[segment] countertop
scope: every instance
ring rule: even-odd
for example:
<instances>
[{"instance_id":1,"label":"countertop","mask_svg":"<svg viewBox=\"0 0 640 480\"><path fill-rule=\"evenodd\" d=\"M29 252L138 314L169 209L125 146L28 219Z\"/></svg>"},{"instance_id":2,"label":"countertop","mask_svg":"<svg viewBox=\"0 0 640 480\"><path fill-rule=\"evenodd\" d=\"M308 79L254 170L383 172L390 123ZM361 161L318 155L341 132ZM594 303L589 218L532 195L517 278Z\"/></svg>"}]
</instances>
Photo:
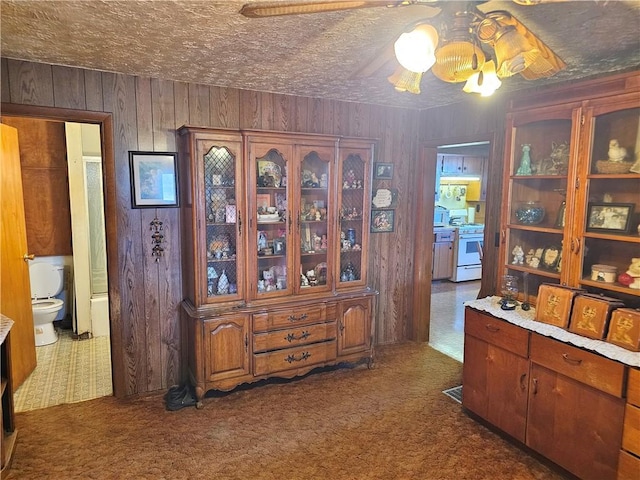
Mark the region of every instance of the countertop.
<instances>
[{"instance_id":1,"label":"countertop","mask_svg":"<svg viewBox=\"0 0 640 480\"><path fill-rule=\"evenodd\" d=\"M4 342L5 339L12 327L14 323L14 321L2 314L0 314L0 343Z\"/></svg>"},{"instance_id":2,"label":"countertop","mask_svg":"<svg viewBox=\"0 0 640 480\"><path fill-rule=\"evenodd\" d=\"M630 366L640 367L640 352L633 352L604 341L591 339L568 331L550 324L535 321L535 307L526 312L519 308L512 311L502 310L499 305L500 297L496 296L464 302L466 306L486 312L494 316L526 329L597 353L603 356Z\"/></svg>"}]
</instances>

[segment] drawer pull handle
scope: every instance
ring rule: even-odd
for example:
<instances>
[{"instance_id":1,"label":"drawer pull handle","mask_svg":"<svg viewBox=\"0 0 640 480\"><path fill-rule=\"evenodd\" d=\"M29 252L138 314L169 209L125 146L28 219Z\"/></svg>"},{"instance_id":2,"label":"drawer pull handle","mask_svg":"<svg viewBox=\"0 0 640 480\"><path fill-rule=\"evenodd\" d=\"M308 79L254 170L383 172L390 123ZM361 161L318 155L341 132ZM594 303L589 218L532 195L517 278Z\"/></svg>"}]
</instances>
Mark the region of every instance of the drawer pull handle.
<instances>
[{"instance_id":1,"label":"drawer pull handle","mask_svg":"<svg viewBox=\"0 0 640 480\"><path fill-rule=\"evenodd\" d=\"M526 380L527 374L525 373L521 375L520 380L520 387L522 391L525 391L526 389L525 378Z\"/></svg>"},{"instance_id":2,"label":"drawer pull handle","mask_svg":"<svg viewBox=\"0 0 640 480\"><path fill-rule=\"evenodd\" d=\"M583 362L582 361L581 359L574 359L570 357L567 353L565 353L561 355L565 361L566 362L573 365L579 365Z\"/></svg>"},{"instance_id":3,"label":"drawer pull handle","mask_svg":"<svg viewBox=\"0 0 640 480\"><path fill-rule=\"evenodd\" d=\"M303 314L298 317L297 317L294 315L290 315L287 319L291 322L301 321L306 319L308 315L307 314Z\"/></svg>"},{"instance_id":4,"label":"drawer pull handle","mask_svg":"<svg viewBox=\"0 0 640 480\"><path fill-rule=\"evenodd\" d=\"M289 333L284 339L291 343L293 341L299 340L303 340L307 338L311 335L308 331L304 331L298 336L297 336L293 333Z\"/></svg>"},{"instance_id":5,"label":"drawer pull handle","mask_svg":"<svg viewBox=\"0 0 640 480\"><path fill-rule=\"evenodd\" d=\"M302 361L306 360L312 355L308 352L303 352L299 358L298 358L293 354L288 355L285 359L286 362L290 363Z\"/></svg>"},{"instance_id":6,"label":"drawer pull handle","mask_svg":"<svg viewBox=\"0 0 640 480\"><path fill-rule=\"evenodd\" d=\"M485 328L489 331L492 332L497 332L501 329L500 328L492 324L486 324Z\"/></svg>"},{"instance_id":7,"label":"drawer pull handle","mask_svg":"<svg viewBox=\"0 0 640 480\"><path fill-rule=\"evenodd\" d=\"M535 377L534 379L532 379L533 388L533 392L532 392L535 396L538 392L538 381Z\"/></svg>"}]
</instances>

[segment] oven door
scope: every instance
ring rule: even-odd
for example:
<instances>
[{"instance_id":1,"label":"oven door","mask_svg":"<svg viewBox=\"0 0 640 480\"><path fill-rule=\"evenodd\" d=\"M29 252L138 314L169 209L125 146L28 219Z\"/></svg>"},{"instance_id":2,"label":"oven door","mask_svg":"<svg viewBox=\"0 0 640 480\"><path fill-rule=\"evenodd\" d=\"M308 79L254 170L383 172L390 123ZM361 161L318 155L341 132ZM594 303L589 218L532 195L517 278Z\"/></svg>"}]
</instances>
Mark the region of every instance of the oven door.
<instances>
[{"instance_id":1,"label":"oven door","mask_svg":"<svg viewBox=\"0 0 640 480\"><path fill-rule=\"evenodd\" d=\"M467 234L461 233L458 237L457 262L456 266L481 265L481 251L483 247L483 234L474 233L472 234Z\"/></svg>"}]
</instances>

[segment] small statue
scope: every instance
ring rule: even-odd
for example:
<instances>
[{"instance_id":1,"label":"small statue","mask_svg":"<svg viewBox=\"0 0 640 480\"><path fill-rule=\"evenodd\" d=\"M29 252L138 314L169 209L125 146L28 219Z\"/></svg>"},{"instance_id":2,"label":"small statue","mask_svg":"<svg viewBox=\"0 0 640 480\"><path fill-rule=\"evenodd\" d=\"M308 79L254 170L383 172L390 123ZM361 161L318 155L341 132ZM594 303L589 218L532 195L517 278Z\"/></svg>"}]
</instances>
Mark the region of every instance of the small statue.
<instances>
[{"instance_id":1,"label":"small statue","mask_svg":"<svg viewBox=\"0 0 640 480\"><path fill-rule=\"evenodd\" d=\"M627 155L627 152L625 148L620 146L618 139L611 139L609 143L608 158L609 162L622 162Z\"/></svg>"},{"instance_id":2,"label":"small statue","mask_svg":"<svg viewBox=\"0 0 640 480\"><path fill-rule=\"evenodd\" d=\"M514 257L512 263L514 265L522 265L524 262L524 252L521 246L517 245L513 248L512 253Z\"/></svg>"},{"instance_id":3,"label":"small statue","mask_svg":"<svg viewBox=\"0 0 640 480\"><path fill-rule=\"evenodd\" d=\"M521 164L517 170L516 175L532 175L531 163L530 152L530 145L525 143L522 147L522 153Z\"/></svg>"}]
</instances>

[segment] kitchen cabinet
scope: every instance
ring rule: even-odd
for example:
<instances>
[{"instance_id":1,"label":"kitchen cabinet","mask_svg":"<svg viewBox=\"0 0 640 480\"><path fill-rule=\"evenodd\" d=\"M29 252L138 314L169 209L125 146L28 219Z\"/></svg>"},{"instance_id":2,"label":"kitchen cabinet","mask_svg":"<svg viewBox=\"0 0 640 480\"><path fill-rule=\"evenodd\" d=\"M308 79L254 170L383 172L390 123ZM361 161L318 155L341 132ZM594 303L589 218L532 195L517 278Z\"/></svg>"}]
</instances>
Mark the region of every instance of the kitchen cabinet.
<instances>
[{"instance_id":1,"label":"kitchen cabinet","mask_svg":"<svg viewBox=\"0 0 640 480\"><path fill-rule=\"evenodd\" d=\"M472 155L446 154L437 154L439 171L442 175L473 175L478 176L482 175L483 168L486 158L487 157Z\"/></svg>"},{"instance_id":2,"label":"kitchen cabinet","mask_svg":"<svg viewBox=\"0 0 640 480\"><path fill-rule=\"evenodd\" d=\"M625 403L623 397L624 381L628 367L618 362L527 330L486 313L467 308L465 316L465 361L463 365L463 406L580 478L589 479L616 479L620 451Z\"/></svg>"},{"instance_id":3,"label":"kitchen cabinet","mask_svg":"<svg viewBox=\"0 0 640 480\"><path fill-rule=\"evenodd\" d=\"M432 261L432 280L447 279L453 275L454 261L454 242L456 233L454 229L436 229L434 233L434 237Z\"/></svg>"},{"instance_id":4,"label":"kitchen cabinet","mask_svg":"<svg viewBox=\"0 0 640 480\"><path fill-rule=\"evenodd\" d=\"M183 127L179 130L180 136L184 284L183 325L186 331L190 380L195 386L199 407L206 392L211 389L229 390L242 383L249 383L272 376L291 377L304 374L316 367L344 362L372 361L372 318L375 293L368 285L368 249L371 188L370 183L375 141L368 139L344 138L321 135Z\"/></svg>"},{"instance_id":5,"label":"kitchen cabinet","mask_svg":"<svg viewBox=\"0 0 640 480\"><path fill-rule=\"evenodd\" d=\"M638 72L591 84L566 95L552 94L514 103L507 116L500 252L501 265L498 279L505 274L518 276L522 287L523 273L528 273L529 292L533 297L542 283L562 284L625 299L632 305L640 304L640 291L618 282L605 282L591 275L592 266L598 264L614 267L618 274L625 272L640 247L637 216L633 213L640 204L640 170L632 167L640 138L640 104ZM626 150L627 156L623 162L608 161L611 142L616 142ZM523 262L514 261L513 250L520 246L526 255Z\"/></svg>"}]
</instances>

